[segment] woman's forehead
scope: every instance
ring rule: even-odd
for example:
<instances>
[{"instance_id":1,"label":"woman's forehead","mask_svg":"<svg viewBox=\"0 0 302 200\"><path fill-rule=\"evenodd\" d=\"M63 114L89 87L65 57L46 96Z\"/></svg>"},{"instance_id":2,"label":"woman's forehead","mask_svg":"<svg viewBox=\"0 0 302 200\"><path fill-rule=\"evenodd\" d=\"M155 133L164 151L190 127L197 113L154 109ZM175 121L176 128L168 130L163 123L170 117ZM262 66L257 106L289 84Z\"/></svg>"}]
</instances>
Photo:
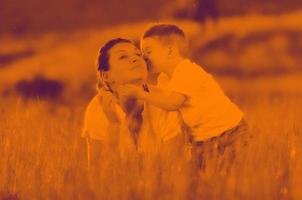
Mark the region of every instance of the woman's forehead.
<instances>
[{"instance_id":1,"label":"woman's forehead","mask_svg":"<svg viewBox=\"0 0 302 200\"><path fill-rule=\"evenodd\" d=\"M121 43L117 44L111 48L110 52L112 53L125 52L137 51L138 49L134 44L130 43Z\"/></svg>"}]
</instances>

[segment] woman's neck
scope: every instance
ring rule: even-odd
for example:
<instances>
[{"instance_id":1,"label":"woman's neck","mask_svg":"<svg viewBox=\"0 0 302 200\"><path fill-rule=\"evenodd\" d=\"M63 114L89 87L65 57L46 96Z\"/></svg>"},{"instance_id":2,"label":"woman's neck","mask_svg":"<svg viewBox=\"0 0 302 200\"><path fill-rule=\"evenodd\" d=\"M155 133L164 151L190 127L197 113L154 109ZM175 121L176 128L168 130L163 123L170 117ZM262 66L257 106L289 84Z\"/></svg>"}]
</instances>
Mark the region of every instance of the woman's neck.
<instances>
[{"instance_id":1,"label":"woman's neck","mask_svg":"<svg viewBox=\"0 0 302 200\"><path fill-rule=\"evenodd\" d=\"M134 98L125 97L121 97L119 98L120 104L122 108L126 114L129 114L133 109L135 105L137 100Z\"/></svg>"},{"instance_id":2,"label":"woman's neck","mask_svg":"<svg viewBox=\"0 0 302 200\"><path fill-rule=\"evenodd\" d=\"M120 93L117 91L115 92L119 103L121 107L127 115L128 113L134 112L135 108L141 107L143 106L143 102L135 97L128 97L117 95ZM140 87L142 87L143 83L141 81L140 83L134 84Z\"/></svg>"}]
</instances>

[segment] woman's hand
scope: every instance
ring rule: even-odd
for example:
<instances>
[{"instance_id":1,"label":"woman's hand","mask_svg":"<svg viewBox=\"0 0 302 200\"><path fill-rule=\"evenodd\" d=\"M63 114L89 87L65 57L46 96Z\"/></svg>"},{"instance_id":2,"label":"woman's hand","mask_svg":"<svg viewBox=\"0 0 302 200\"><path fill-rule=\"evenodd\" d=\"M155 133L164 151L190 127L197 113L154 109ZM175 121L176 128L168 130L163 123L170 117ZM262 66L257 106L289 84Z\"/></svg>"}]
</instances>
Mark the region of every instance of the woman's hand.
<instances>
[{"instance_id":1,"label":"woman's hand","mask_svg":"<svg viewBox=\"0 0 302 200\"><path fill-rule=\"evenodd\" d=\"M111 92L107 91L103 90L105 91L99 91L99 97L100 103L104 112L106 116L109 121L109 122L118 123L120 122L120 119L116 110L116 107L117 101L115 97Z\"/></svg>"}]
</instances>

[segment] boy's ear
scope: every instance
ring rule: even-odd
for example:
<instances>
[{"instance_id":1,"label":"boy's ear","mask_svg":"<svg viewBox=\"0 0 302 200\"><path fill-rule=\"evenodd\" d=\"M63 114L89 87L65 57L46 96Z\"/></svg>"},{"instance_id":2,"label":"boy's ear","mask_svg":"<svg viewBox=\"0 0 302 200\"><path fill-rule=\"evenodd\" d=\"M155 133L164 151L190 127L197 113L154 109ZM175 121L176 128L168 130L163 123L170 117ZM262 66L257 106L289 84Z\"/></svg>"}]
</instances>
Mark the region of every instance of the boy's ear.
<instances>
[{"instance_id":1,"label":"boy's ear","mask_svg":"<svg viewBox=\"0 0 302 200\"><path fill-rule=\"evenodd\" d=\"M169 46L168 49L168 56L173 56L175 52L175 50L176 50L174 46Z\"/></svg>"}]
</instances>

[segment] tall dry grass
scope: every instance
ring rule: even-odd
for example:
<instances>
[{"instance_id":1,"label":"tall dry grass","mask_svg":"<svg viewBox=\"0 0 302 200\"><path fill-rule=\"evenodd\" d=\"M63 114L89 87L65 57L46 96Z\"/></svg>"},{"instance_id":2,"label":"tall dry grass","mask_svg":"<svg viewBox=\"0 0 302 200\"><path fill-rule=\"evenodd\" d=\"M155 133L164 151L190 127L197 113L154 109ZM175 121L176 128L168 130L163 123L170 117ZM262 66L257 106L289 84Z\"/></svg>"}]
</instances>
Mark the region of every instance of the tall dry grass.
<instances>
[{"instance_id":1,"label":"tall dry grass","mask_svg":"<svg viewBox=\"0 0 302 200\"><path fill-rule=\"evenodd\" d=\"M106 167L101 170L99 181L92 178L86 169L85 152L85 143L80 135L83 113L85 105L76 103L72 106L68 105L58 105L40 100L26 101L2 101L0 113L0 199L180 199L184 196L189 197L193 190L189 187L185 190L177 188L180 184L174 184L170 190L164 190L156 178L158 174L162 172L155 163L150 162L146 167L144 173L138 174L135 161L120 165L109 162L109 158L103 160ZM211 176L205 173L201 174L201 182L198 191L203 199L302 199L300 188L302 181L302 161L301 152L302 132L301 113L302 107L301 103L302 97L296 94L282 93L277 95L273 92L260 95L253 93L232 95L244 111L254 137L250 142L247 151L242 151L235 162L224 160L224 165L231 168L227 175L218 170ZM187 183L192 175L183 176L171 176L162 181L168 183ZM152 178L156 181L152 183Z\"/></svg>"}]
</instances>

